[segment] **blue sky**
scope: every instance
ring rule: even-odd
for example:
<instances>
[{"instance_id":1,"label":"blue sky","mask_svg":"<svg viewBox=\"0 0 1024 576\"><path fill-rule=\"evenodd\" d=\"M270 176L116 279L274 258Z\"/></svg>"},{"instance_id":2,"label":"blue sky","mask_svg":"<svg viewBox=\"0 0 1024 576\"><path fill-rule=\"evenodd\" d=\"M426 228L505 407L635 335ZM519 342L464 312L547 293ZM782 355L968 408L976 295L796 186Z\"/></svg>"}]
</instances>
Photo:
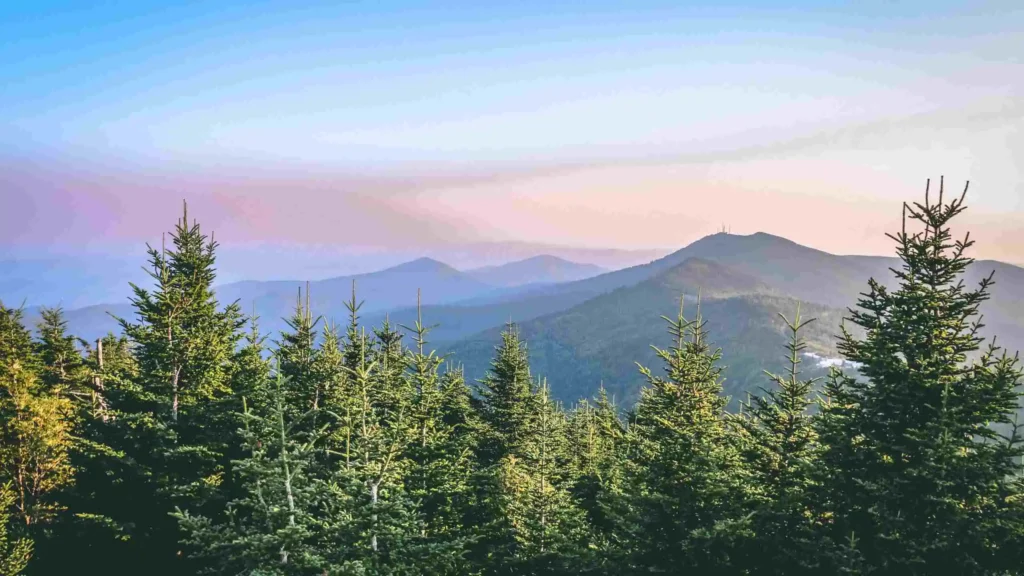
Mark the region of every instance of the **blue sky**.
<instances>
[{"instance_id":1,"label":"blue sky","mask_svg":"<svg viewBox=\"0 0 1024 576\"><path fill-rule=\"evenodd\" d=\"M1021 141L1024 88L1024 7L1018 2L592 2L582 3L380 2L5 2L0 7L0 183L15 205L39 218L0 217L0 246L145 237L122 220L166 227L145 208L177 205L172 184L182 186L217 224L243 239L353 243L353 235L316 236L303 214L289 212L296 193L353 215L339 227L359 230L360 239L410 228L395 196L407 199L442 228L465 228L459 237L633 247L680 245L716 228L729 205L700 204L707 217L696 219L666 191L675 189L742 202L770 191L796 207L807 195L841 200L870 187L865 226L874 235L892 222L885 218L941 169L954 181L978 181L979 221L1001 232L992 242L1011 243L1014 221L1024 210L1024 160L1013 147ZM861 234L829 238L824 230L807 232L804 242L847 253L863 246ZM360 229L358 211L370 205L379 216L375 229ZM608 224L625 209L637 222L609 235ZM684 232L658 232L672 215L686 216ZM859 188L825 185L829 176L851 182L866 170ZM259 205L296 225L272 227ZM505 207L511 225L489 217L490 205ZM64 215L42 218L52 204L74 205ZM632 209L639 194L652 208L649 216ZM563 223L565 213L580 215L569 227ZM259 176L272 167L281 174Z\"/></svg>"},{"instance_id":2,"label":"blue sky","mask_svg":"<svg viewBox=\"0 0 1024 576\"><path fill-rule=\"evenodd\" d=\"M526 2L500 7L485 3L171 3L13 2L0 9L1 107L5 109L2 146L26 153L38 149L95 154L278 159L346 163L600 156L602 149L684 142L687 131L709 137L727 136L751 126L782 130L798 121L808 124L918 111L983 90L999 78L925 97L913 90L944 70L954 74L979 63L1021 57L1005 50L1024 21L1010 3L969 6L938 2L778 3L721 4L715 7L674 2L555 4Z\"/></svg>"}]
</instances>

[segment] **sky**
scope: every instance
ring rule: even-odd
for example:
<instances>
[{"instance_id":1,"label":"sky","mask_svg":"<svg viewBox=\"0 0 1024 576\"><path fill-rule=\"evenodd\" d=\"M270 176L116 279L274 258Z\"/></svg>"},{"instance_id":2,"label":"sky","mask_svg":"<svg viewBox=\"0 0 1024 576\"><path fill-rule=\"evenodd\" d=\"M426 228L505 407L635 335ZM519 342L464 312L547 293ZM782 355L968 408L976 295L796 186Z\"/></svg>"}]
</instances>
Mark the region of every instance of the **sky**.
<instances>
[{"instance_id":1,"label":"sky","mask_svg":"<svg viewBox=\"0 0 1024 576\"><path fill-rule=\"evenodd\" d=\"M969 208L959 224L978 241L975 256L1024 264L1024 4L1015 1L705 2L366 2L8 2L0 10L0 261L52 253L136 251L171 227L186 199L193 214L227 247L289 246L403 251L488 242L528 242L590 248L675 249L725 226L734 233L768 232L838 254L892 254L886 233L898 230L902 202L920 200L929 178L959 192L970 179Z\"/></svg>"}]
</instances>

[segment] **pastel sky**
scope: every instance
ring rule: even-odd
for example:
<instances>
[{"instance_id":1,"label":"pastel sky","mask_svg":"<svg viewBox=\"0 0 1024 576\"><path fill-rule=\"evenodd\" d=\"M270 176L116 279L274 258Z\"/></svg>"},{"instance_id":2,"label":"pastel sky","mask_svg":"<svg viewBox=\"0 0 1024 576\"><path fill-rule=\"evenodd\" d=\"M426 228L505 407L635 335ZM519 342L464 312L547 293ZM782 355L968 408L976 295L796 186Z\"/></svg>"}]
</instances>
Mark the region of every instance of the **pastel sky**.
<instances>
[{"instance_id":1,"label":"pastel sky","mask_svg":"<svg viewBox=\"0 0 1024 576\"><path fill-rule=\"evenodd\" d=\"M173 223L183 197L224 244L270 243L392 247L514 240L591 247L676 248L727 225L736 233L766 231L836 253L892 253L884 232L897 229L901 201L921 199L926 179L942 176L957 192L971 179L970 210L961 223L978 241L977 256L1024 263L1024 5L1018 1L688 2L371 2L8 2L0 5L0 256L151 242Z\"/></svg>"}]
</instances>

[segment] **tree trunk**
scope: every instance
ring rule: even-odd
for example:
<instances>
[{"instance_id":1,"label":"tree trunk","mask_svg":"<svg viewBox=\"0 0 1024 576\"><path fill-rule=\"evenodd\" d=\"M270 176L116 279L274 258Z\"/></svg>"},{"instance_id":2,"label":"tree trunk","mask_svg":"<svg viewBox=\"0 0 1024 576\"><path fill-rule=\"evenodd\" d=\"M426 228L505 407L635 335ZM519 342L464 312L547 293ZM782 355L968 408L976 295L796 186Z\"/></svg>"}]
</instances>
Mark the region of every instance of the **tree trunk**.
<instances>
[{"instance_id":1,"label":"tree trunk","mask_svg":"<svg viewBox=\"0 0 1024 576\"><path fill-rule=\"evenodd\" d=\"M375 509L378 501L378 496L379 482L374 482L370 484L371 505L373 509ZM377 536L375 532L371 536L371 548L376 553L378 549ZM377 519L377 515L375 512L371 517L374 529L376 528Z\"/></svg>"}]
</instances>

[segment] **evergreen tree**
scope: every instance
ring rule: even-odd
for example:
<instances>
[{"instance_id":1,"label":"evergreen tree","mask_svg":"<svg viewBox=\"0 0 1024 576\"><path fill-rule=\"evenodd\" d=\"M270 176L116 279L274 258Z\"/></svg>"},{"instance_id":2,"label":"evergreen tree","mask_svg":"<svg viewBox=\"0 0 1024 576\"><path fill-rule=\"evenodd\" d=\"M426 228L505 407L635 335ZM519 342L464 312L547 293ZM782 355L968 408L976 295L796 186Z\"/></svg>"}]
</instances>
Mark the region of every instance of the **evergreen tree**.
<instances>
[{"instance_id":1,"label":"evergreen tree","mask_svg":"<svg viewBox=\"0 0 1024 576\"><path fill-rule=\"evenodd\" d=\"M510 454L521 454L531 439L534 428L534 421L538 411L536 389L530 373L528 356L525 344L521 341L515 324L509 323L501 335L502 341L498 347L490 368L478 387L479 399L477 406L483 425L480 451L483 465L491 466Z\"/></svg>"},{"instance_id":2,"label":"evergreen tree","mask_svg":"<svg viewBox=\"0 0 1024 576\"><path fill-rule=\"evenodd\" d=\"M225 429L221 425L232 421L222 410L239 411L221 400L231 396L231 364L244 322L236 302L221 309L213 293L216 242L204 235L198 223L188 221L187 207L171 236L173 247L159 250L148 248L154 287L150 291L134 284L132 301L137 321L119 320L138 364L137 385L125 389L115 422L121 432L118 448L125 452L132 467L125 480L124 492L133 493L139 500L118 514L130 529L134 556L126 555L126 571L137 571L141 565L156 563L159 568L176 574L187 568L174 562L183 555L177 544L178 526L168 514L178 505L205 515L215 515L226 499L221 492L235 426Z\"/></svg>"},{"instance_id":3,"label":"evergreen tree","mask_svg":"<svg viewBox=\"0 0 1024 576\"><path fill-rule=\"evenodd\" d=\"M288 405L288 384L279 372L274 384L265 394L269 404L264 414L257 414L245 403L243 415L243 437L248 456L235 465L241 496L229 502L224 520L218 520L179 510L174 514L186 534L185 541L208 566L202 573L221 574L297 575L326 573L329 566L316 545L315 533L317 523L314 514L319 496L316 485L310 476L317 434L304 434L302 422L310 417L311 411L293 418L294 412Z\"/></svg>"},{"instance_id":4,"label":"evergreen tree","mask_svg":"<svg viewBox=\"0 0 1024 576\"><path fill-rule=\"evenodd\" d=\"M183 408L228 392L228 364L239 337L238 331L244 324L238 305L234 302L221 311L213 292L216 242L204 235L198 223L189 224L187 206L171 237L174 247L169 250L158 250L148 247L151 268L149 274L155 283L154 289L148 290L132 284L134 296L131 300L139 323L120 320L123 330L134 344L142 378L149 393L167 410L171 421L176 423Z\"/></svg>"},{"instance_id":5,"label":"evergreen tree","mask_svg":"<svg viewBox=\"0 0 1024 576\"><path fill-rule=\"evenodd\" d=\"M9 309L0 304L0 485L9 483L14 495L14 510L18 523L28 531L37 532L36 527L50 522L62 507L54 498L61 489L73 482L74 472L69 456L73 443L73 410L69 399L45 388L39 381L38 372L40 365L34 355L30 335L22 323L22 311Z\"/></svg>"},{"instance_id":6,"label":"evergreen tree","mask_svg":"<svg viewBox=\"0 0 1024 576\"><path fill-rule=\"evenodd\" d=\"M538 409L533 425L534 431L521 456L514 453L507 455L499 462L497 474L501 490L499 500L504 518L514 538L511 556L504 560L522 574L564 574L578 571L587 551L588 535L585 529L585 515L572 499L570 491L571 481L568 471L569 460L565 415L551 399L545 382L536 393Z\"/></svg>"},{"instance_id":7,"label":"evergreen tree","mask_svg":"<svg viewBox=\"0 0 1024 576\"><path fill-rule=\"evenodd\" d=\"M780 314L790 333L790 340L786 347L789 370L785 375L766 373L773 385L748 401L734 421L742 435L743 456L750 469L751 493L756 495L751 528L755 535L752 541L750 572L756 574L789 575L794 574L818 574L825 570L820 559L827 551L828 544L820 536L818 521L811 510L814 487L814 470L819 452L817 437L810 409L813 403L811 395L817 379L800 379L801 354L807 347L800 335L800 330L815 320L801 318L799 304L792 322Z\"/></svg>"},{"instance_id":8,"label":"evergreen tree","mask_svg":"<svg viewBox=\"0 0 1024 576\"><path fill-rule=\"evenodd\" d=\"M272 370L271 361L267 356L266 337L260 333L259 318L254 312L249 318L249 329L244 338L243 345L237 350L231 363L232 370L230 384L233 394L228 400L234 404L237 428L241 428L245 420L242 400L248 408L258 414L266 414L272 407L270 396L273 387L267 384L270 380ZM222 412L230 413L229 409Z\"/></svg>"},{"instance_id":9,"label":"evergreen tree","mask_svg":"<svg viewBox=\"0 0 1024 576\"><path fill-rule=\"evenodd\" d=\"M105 339L98 340L96 350L92 350L84 341L66 333L67 325L60 308L44 309L38 328L40 338L36 345L36 352L40 360L42 388L46 394L70 400L70 411L66 417L71 426L68 435L73 438L67 454L70 467L74 470L74 482L67 482L52 496L64 505L45 528L45 534L35 542L37 562L33 562L30 572L39 574L60 573L77 568L77 558L106 554L120 528L105 512L104 502L116 502L119 496L111 485L112 469L118 468L123 455L110 446L108 436L110 415L107 391L102 372L100 353ZM112 338L106 338L108 362L118 363L127 353L123 346L119 349ZM86 357L78 349L79 344L83 347Z\"/></svg>"},{"instance_id":10,"label":"evergreen tree","mask_svg":"<svg viewBox=\"0 0 1024 576\"><path fill-rule=\"evenodd\" d=\"M388 315L380 327L374 329L374 345L371 350L371 356L376 369L372 372L372 388L379 415L386 420L398 422L394 418L398 413L402 413L401 423L406 426L413 426L411 407L413 396L412 382L406 373L407 360L405 347L402 341L404 336L391 324Z\"/></svg>"},{"instance_id":11,"label":"evergreen tree","mask_svg":"<svg viewBox=\"0 0 1024 576\"><path fill-rule=\"evenodd\" d=\"M700 573L730 573L730 554L746 534L739 511L743 509L744 495L738 451L724 420L724 409L728 400L722 396L720 357L721 351L710 349L699 304L695 320L684 320L681 302L678 318L669 321L675 345L665 350L653 348L665 364L666 377L655 376L648 368L640 367L650 384L642 390L630 431L630 457L616 514L617 522L613 543L620 558L622 572L672 572L690 570Z\"/></svg>"},{"instance_id":12,"label":"evergreen tree","mask_svg":"<svg viewBox=\"0 0 1024 576\"><path fill-rule=\"evenodd\" d=\"M626 429L620 418L617 408L609 398L605 389L601 385L595 404L583 399L570 414L568 430L572 475L572 494L586 514L588 522L596 537L604 538L613 526L605 507L605 499L621 490L621 480L625 448Z\"/></svg>"},{"instance_id":13,"label":"evergreen tree","mask_svg":"<svg viewBox=\"0 0 1024 576\"><path fill-rule=\"evenodd\" d=\"M67 334L67 322L64 318L62 308L41 308L41 320L38 326L40 339L36 346L36 352L42 365L40 379L43 386L58 393L66 393L79 400L91 400L93 395L89 385L90 380L84 360L78 348L78 339Z\"/></svg>"},{"instance_id":14,"label":"evergreen tree","mask_svg":"<svg viewBox=\"0 0 1024 576\"><path fill-rule=\"evenodd\" d=\"M135 467L123 451L125 430L113 405L121 406L136 384L136 367L126 339L107 334L93 347L85 346L84 373L89 385L91 398L80 397L73 403L75 440L69 453L70 464L74 471L74 482L63 487L56 496L64 507L53 524L47 526L46 537L36 541L35 558L28 572L34 574L58 574L99 569L100 558L104 570L115 574L131 572L122 566L127 563L125 543L133 532L127 500L135 506L146 506L147 499L135 502L128 491Z\"/></svg>"},{"instance_id":15,"label":"evergreen tree","mask_svg":"<svg viewBox=\"0 0 1024 576\"><path fill-rule=\"evenodd\" d=\"M349 322L347 328L344 349L344 364L349 372L357 370L368 356L368 342L364 333L360 331L359 316L359 311L363 305L362 301L357 300L356 291L356 282L353 278L352 284L351 299L344 304L349 314Z\"/></svg>"},{"instance_id":16,"label":"evergreen tree","mask_svg":"<svg viewBox=\"0 0 1024 576\"><path fill-rule=\"evenodd\" d=\"M826 471L822 502L833 519L832 534L837 541L855 538L866 571L876 574L1004 574L1020 572L1024 523L1019 476L1022 449L1015 426L1002 438L995 426L1008 425L1019 404L1020 370L1016 361L991 344L975 359L969 359L981 346L978 306L988 298L991 276L974 289L966 288L960 276L972 261L966 254L972 240L953 241L948 223L964 210L964 196L946 204L941 184L938 202L932 203L926 191L925 202L904 207L904 230L890 236L896 243L902 267L893 270L899 285L891 291L873 279L850 319L866 333L858 339L844 328L839 345L844 358L861 364L859 378L834 371L828 383L820 427ZM917 222L924 230L907 232L907 225Z\"/></svg>"},{"instance_id":17,"label":"evergreen tree","mask_svg":"<svg viewBox=\"0 0 1024 576\"><path fill-rule=\"evenodd\" d=\"M295 310L291 318L285 320L291 332L283 332L277 344L276 354L280 359L280 369L290 387L289 393L295 397L287 402L301 412L318 409L323 395L322 385L315 373L318 351L315 345L317 325L321 318L313 318L309 305L309 293L307 284L306 300L303 304L301 287L299 291Z\"/></svg>"},{"instance_id":18,"label":"evergreen tree","mask_svg":"<svg viewBox=\"0 0 1024 576\"><path fill-rule=\"evenodd\" d=\"M17 576L26 568L32 555L32 542L24 538L12 540L9 529L10 521L10 510L16 499L14 492L9 484L2 484L0 488L0 574L7 576Z\"/></svg>"},{"instance_id":19,"label":"evergreen tree","mask_svg":"<svg viewBox=\"0 0 1024 576\"><path fill-rule=\"evenodd\" d=\"M479 527L479 539L472 556L486 573L545 574L565 573L580 568L574 563L582 554L580 548L585 547L584 515L570 497L571 477L567 472L570 460L565 415L551 400L547 386L537 386L530 377L528 352L514 325L509 324L503 334L490 370L480 383L480 398L475 402L481 421L480 469L474 481L478 498L473 514Z\"/></svg>"},{"instance_id":20,"label":"evergreen tree","mask_svg":"<svg viewBox=\"0 0 1024 576\"><path fill-rule=\"evenodd\" d=\"M360 359L358 367L350 372L346 387L352 397L340 399L349 410L340 420L352 429L345 439L344 459L338 459L334 473L323 482L322 492L329 495L325 502L321 547L328 552L332 564L373 574L460 574L462 564L460 546L458 540L434 539L428 534L426 521L409 494L410 445L416 436L416 422L413 416L411 390L405 370L406 354L399 335L387 323L375 332L374 345L361 347L363 353L370 352L372 360Z\"/></svg>"},{"instance_id":21,"label":"evergreen tree","mask_svg":"<svg viewBox=\"0 0 1024 576\"><path fill-rule=\"evenodd\" d=\"M432 539L445 539L459 545L468 535L462 528L467 513L470 494L470 483L475 461L473 451L473 415L470 403L471 394L463 379L461 371L449 371L442 375L438 374L444 359L433 351L426 353L428 327L423 324L418 305L416 325L412 328L416 350L409 350L407 363L413 396L411 408L414 428L408 451L410 467L406 477L406 485L410 497L419 502L419 509L427 523L424 535Z\"/></svg>"}]
</instances>

